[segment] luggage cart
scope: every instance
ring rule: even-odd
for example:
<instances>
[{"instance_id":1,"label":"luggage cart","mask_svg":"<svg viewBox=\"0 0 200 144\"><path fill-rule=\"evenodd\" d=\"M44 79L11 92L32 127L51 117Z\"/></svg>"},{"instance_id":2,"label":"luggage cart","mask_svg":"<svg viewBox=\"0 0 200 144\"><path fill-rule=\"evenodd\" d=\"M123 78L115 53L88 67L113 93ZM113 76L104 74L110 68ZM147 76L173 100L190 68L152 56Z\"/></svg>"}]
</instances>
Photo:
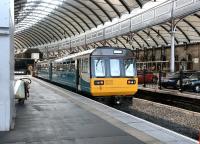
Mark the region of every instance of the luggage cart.
<instances>
[{"instance_id":1,"label":"luggage cart","mask_svg":"<svg viewBox=\"0 0 200 144\"><path fill-rule=\"evenodd\" d=\"M29 96L29 91L31 82L32 82L30 78L21 78L16 81L14 89L15 99L17 99L20 104L24 104L25 100L27 100L27 99Z\"/></svg>"}]
</instances>

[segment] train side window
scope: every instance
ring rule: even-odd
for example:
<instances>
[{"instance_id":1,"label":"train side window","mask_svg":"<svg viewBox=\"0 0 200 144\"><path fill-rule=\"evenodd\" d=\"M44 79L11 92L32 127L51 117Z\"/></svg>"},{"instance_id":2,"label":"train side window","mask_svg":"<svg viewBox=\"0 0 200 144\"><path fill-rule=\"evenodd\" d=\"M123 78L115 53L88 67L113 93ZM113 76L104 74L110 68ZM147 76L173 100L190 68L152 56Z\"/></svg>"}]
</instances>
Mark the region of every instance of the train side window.
<instances>
[{"instance_id":1,"label":"train side window","mask_svg":"<svg viewBox=\"0 0 200 144\"><path fill-rule=\"evenodd\" d=\"M133 59L126 59L128 60L124 60L125 76L135 76L136 74L135 67L135 63Z\"/></svg>"},{"instance_id":2,"label":"train side window","mask_svg":"<svg viewBox=\"0 0 200 144\"><path fill-rule=\"evenodd\" d=\"M85 59L83 59L82 66L82 72L84 73L88 73L88 70L89 62L87 58Z\"/></svg>"}]
</instances>

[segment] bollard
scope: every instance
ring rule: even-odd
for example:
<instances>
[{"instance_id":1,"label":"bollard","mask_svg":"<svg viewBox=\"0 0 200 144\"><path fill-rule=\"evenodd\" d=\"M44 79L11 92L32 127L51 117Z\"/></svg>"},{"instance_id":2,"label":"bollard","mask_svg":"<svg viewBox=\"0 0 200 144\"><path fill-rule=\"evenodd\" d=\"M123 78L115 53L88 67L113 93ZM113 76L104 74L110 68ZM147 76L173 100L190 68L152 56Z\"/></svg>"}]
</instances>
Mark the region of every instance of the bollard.
<instances>
[{"instance_id":1,"label":"bollard","mask_svg":"<svg viewBox=\"0 0 200 144\"><path fill-rule=\"evenodd\" d=\"M179 86L179 91L182 92L182 88L183 78L183 71L181 69L180 73L180 77L179 81L180 79Z\"/></svg>"},{"instance_id":2,"label":"bollard","mask_svg":"<svg viewBox=\"0 0 200 144\"><path fill-rule=\"evenodd\" d=\"M163 71L159 70L159 88L161 91L161 84L162 86L161 82L162 72Z\"/></svg>"},{"instance_id":3,"label":"bollard","mask_svg":"<svg viewBox=\"0 0 200 144\"><path fill-rule=\"evenodd\" d=\"M144 69L143 72L143 87L146 87L146 80L145 75L146 77L146 69Z\"/></svg>"}]
</instances>

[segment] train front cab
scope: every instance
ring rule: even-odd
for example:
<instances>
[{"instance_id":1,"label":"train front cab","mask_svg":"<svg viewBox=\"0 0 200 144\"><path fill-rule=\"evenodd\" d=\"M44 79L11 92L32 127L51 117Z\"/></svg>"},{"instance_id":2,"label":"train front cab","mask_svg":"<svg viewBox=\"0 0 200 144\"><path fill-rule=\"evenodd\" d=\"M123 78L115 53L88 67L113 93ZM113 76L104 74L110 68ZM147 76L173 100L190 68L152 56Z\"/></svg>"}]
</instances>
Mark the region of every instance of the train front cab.
<instances>
[{"instance_id":1,"label":"train front cab","mask_svg":"<svg viewBox=\"0 0 200 144\"><path fill-rule=\"evenodd\" d=\"M96 49L91 55L91 78L90 82L91 90L91 95L94 96L125 96L131 96L135 94L137 92L138 88L138 80L136 76L136 64L133 53L129 50L125 49Z\"/></svg>"}]
</instances>

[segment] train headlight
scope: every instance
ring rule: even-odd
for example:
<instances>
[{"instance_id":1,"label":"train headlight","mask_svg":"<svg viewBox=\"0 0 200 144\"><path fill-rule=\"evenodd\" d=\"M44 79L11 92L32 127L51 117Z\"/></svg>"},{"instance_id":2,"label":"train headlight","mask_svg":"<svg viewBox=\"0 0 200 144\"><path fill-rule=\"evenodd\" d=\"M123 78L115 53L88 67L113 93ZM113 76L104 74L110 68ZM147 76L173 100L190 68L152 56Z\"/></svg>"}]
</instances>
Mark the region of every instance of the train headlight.
<instances>
[{"instance_id":1,"label":"train headlight","mask_svg":"<svg viewBox=\"0 0 200 144\"><path fill-rule=\"evenodd\" d=\"M94 85L104 85L104 81L102 80L95 80L94 83Z\"/></svg>"},{"instance_id":2,"label":"train headlight","mask_svg":"<svg viewBox=\"0 0 200 144\"><path fill-rule=\"evenodd\" d=\"M136 81L134 80L129 80L128 79L127 84L136 84Z\"/></svg>"}]
</instances>

